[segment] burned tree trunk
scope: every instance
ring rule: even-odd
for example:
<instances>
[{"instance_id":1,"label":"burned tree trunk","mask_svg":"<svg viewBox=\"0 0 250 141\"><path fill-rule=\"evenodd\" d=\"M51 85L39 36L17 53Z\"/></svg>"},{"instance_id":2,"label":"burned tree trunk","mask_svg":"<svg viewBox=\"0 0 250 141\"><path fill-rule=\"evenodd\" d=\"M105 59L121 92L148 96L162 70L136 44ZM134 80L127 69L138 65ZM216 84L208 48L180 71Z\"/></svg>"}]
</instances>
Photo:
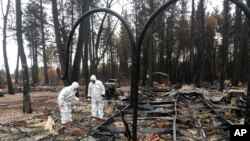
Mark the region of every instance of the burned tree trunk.
<instances>
[{"instance_id":1,"label":"burned tree trunk","mask_svg":"<svg viewBox=\"0 0 250 141\"><path fill-rule=\"evenodd\" d=\"M29 82L28 69L26 60L26 56L24 51L22 35L22 17L21 4L21 0L16 0L16 23L17 37L18 49L19 51L22 64L23 76L23 112L30 113L32 113L30 97L29 90Z\"/></svg>"},{"instance_id":2,"label":"burned tree trunk","mask_svg":"<svg viewBox=\"0 0 250 141\"><path fill-rule=\"evenodd\" d=\"M191 37L190 52L190 71L189 82L192 83L193 83L194 77L194 72L193 68L194 64L194 15L195 9L194 0L192 0L192 7L191 22L191 34L190 38Z\"/></svg>"},{"instance_id":3,"label":"burned tree trunk","mask_svg":"<svg viewBox=\"0 0 250 141\"><path fill-rule=\"evenodd\" d=\"M5 16L4 13L2 13L4 16L3 27L3 52L5 67L6 71L6 75L8 87L8 93L10 94L14 94L12 83L12 80L11 79L9 67L7 54L6 47L6 41L7 37L6 33L7 27L7 23L9 11L10 4L10 0L8 0L7 8L6 11ZM2 10L3 11L3 7L2 0L1 0Z\"/></svg>"},{"instance_id":4,"label":"burned tree trunk","mask_svg":"<svg viewBox=\"0 0 250 141\"><path fill-rule=\"evenodd\" d=\"M18 84L19 82L19 52L18 50L17 57L16 65L15 74L15 84Z\"/></svg>"},{"instance_id":5,"label":"burned tree trunk","mask_svg":"<svg viewBox=\"0 0 250 141\"><path fill-rule=\"evenodd\" d=\"M74 62L72 70L72 81L74 81L79 82L80 74L80 66L83 50L83 45L86 46L88 45L89 29L89 18L86 18L85 20L80 23L79 34L78 38L76 51L75 55ZM89 9L89 2L90 1L87 0L83 1L81 5L82 5L82 13L84 13L88 11ZM76 96L79 97L79 95L77 92ZM87 69L89 68L84 68Z\"/></svg>"},{"instance_id":6,"label":"burned tree trunk","mask_svg":"<svg viewBox=\"0 0 250 141\"><path fill-rule=\"evenodd\" d=\"M220 90L223 90L225 88L224 83L226 70L227 62L228 51L229 37L228 33L229 27L229 2L226 0L224 0L224 15L223 32L223 43L221 51L221 64L220 85Z\"/></svg>"},{"instance_id":7,"label":"burned tree trunk","mask_svg":"<svg viewBox=\"0 0 250 141\"><path fill-rule=\"evenodd\" d=\"M63 73L64 72L66 68L66 65L68 65L68 62L66 62L66 57L65 59L66 51L65 47L64 47L61 39L62 35L61 35L59 26L60 26L58 17L57 0L53 0L52 3L52 7L53 19L55 34L55 36L57 48L59 55L59 61L61 65L61 69ZM65 85L68 85L69 83L69 79L68 76L64 82Z\"/></svg>"},{"instance_id":8,"label":"burned tree trunk","mask_svg":"<svg viewBox=\"0 0 250 141\"><path fill-rule=\"evenodd\" d=\"M49 84L48 72L47 65L46 49L45 48L45 38L44 25L45 21L44 23L43 8L43 4L42 0L40 0L40 10L41 22L41 26L42 42L42 49L43 53L44 73L44 82L45 84Z\"/></svg>"},{"instance_id":9,"label":"burned tree trunk","mask_svg":"<svg viewBox=\"0 0 250 141\"><path fill-rule=\"evenodd\" d=\"M247 76L247 101L246 111L245 118L245 124L250 125L250 27L249 29L250 25L250 19L248 19L248 33L247 48L248 55L247 62L247 71L248 69L247 73L248 71ZM247 5L250 9L250 0L246 0L247 4Z\"/></svg>"}]
</instances>

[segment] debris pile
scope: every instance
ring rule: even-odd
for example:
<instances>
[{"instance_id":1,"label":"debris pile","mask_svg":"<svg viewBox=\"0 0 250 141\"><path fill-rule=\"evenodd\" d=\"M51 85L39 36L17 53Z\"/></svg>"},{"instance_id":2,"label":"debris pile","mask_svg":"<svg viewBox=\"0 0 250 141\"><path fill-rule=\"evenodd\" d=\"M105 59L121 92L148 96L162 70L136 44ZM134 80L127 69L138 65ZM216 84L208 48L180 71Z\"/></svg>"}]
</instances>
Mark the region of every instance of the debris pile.
<instances>
[{"instance_id":1,"label":"debris pile","mask_svg":"<svg viewBox=\"0 0 250 141\"><path fill-rule=\"evenodd\" d=\"M32 114L26 114L22 113L22 94L7 95L0 100L1 103L0 108L1 115L0 118L1 119L0 126L0 140L75 140L88 134L94 131L96 128L98 126L104 122L104 120L96 119L91 118L91 105L89 101L83 100L81 104L73 103L72 108L72 116L73 122L66 125L60 125L60 115L59 108L57 102L57 97L58 93L46 92L32 92L31 97L33 112ZM114 113L119 112L120 103L116 100L111 100L106 102L110 105L106 105L105 110L106 116L110 116L116 114Z\"/></svg>"},{"instance_id":2,"label":"debris pile","mask_svg":"<svg viewBox=\"0 0 250 141\"><path fill-rule=\"evenodd\" d=\"M206 140L210 141L215 140L229 140L229 129L230 125L238 124L242 124L244 115L245 94L245 90L237 90L231 89L220 92L215 89L211 89L197 88L192 85L183 85L181 89L173 89L169 92L164 92L156 93L145 88L140 89L139 96L137 127L137 139L140 140L150 141L155 140L183 140L187 141L192 140ZM82 138L83 140L89 137L102 141L114 139L117 140L127 140L131 139L127 136L128 132L131 134L133 121L133 107L127 106L119 113L112 116L102 124L93 132L87 136ZM127 123L128 128L125 127Z\"/></svg>"}]
</instances>

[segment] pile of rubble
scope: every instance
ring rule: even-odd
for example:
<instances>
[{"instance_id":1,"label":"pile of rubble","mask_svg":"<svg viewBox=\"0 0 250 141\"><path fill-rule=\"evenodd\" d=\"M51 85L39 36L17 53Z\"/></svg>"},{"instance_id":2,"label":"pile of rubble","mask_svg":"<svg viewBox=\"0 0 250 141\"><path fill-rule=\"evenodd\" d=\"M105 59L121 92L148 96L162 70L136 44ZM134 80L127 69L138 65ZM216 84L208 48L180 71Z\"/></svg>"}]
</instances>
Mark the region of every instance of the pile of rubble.
<instances>
[{"instance_id":1,"label":"pile of rubble","mask_svg":"<svg viewBox=\"0 0 250 141\"><path fill-rule=\"evenodd\" d=\"M92 132L100 125L104 122L104 120L98 119L93 119L91 116L91 105L89 101L85 100L80 103L73 103L72 108L72 114L73 122L63 127L60 123L60 114L58 105L56 100L58 93L46 92L31 92L31 98L33 113L29 114L22 113L22 94L8 95L4 96L0 101L4 103L0 105L0 110L1 114L0 119L0 140L64 140L77 140L82 137ZM105 115L108 117L115 114L117 112L119 112L119 109L113 107L121 107L118 101L111 100L106 102L110 105L106 105L105 110Z\"/></svg>"},{"instance_id":2,"label":"pile of rubble","mask_svg":"<svg viewBox=\"0 0 250 141\"><path fill-rule=\"evenodd\" d=\"M173 89L169 92L162 92L158 93L144 89L139 92L138 119L137 120L137 139L145 141L168 140L183 140L187 141L196 140L206 140L210 141L215 140L229 140L229 129L230 125L239 124L243 124L244 120L246 89L229 89L222 92L212 89L197 88L192 85L183 85L181 89ZM84 140L89 139L101 141L108 140L131 140L132 134L131 136L133 120L133 107L127 106L117 114L108 119L102 124L92 133L81 139Z\"/></svg>"},{"instance_id":3,"label":"pile of rubble","mask_svg":"<svg viewBox=\"0 0 250 141\"><path fill-rule=\"evenodd\" d=\"M181 89L172 89L168 92L156 92L146 88L141 88L139 92L138 118L137 121L137 136L138 140L148 141L181 140L189 141L194 140L229 140L229 126L235 124L243 124L246 101L246 88L231 88L221 92L213 88L216 86L211 86L211 89L206 88L198 88L191 85L183 85ZM124 93L119 90L114 90L105 102L105 112L106 120L96 119L91 118L90 112L91 108L90 102L86 100L79 104L73 103L73 122L64 127L60 123L60 114L56 99L58 93L49 93L48 95L40 94L31 94L32 98L32 106L35 112L31 114L24 115L21 117L14 112L17 110L21 111L22 105L21 95L17 95L19 100L14 100L16 104L13 102L6 102L0 105L0 113L12 113L11 118L18 117L18 119L11 119L10 122L1 122L0 127L0 140L61 140L102 141L113 140L120 141L132 139L133 113L133 109L129 104L130 97L129 93ZM3 120L7 118L0 118Z\"/></svg>"}]
</instances>

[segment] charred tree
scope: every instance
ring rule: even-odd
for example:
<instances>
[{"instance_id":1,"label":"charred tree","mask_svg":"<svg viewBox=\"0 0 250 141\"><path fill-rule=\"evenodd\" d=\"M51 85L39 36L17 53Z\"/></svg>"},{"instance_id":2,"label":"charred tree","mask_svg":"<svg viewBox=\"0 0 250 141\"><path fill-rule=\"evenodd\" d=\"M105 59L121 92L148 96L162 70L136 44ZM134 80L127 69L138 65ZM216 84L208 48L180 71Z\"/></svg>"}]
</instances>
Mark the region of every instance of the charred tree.
<instances>
[{"instance_id":1,"label":"charred tree","mask_svg":"<svg viewBox=\"0 0 250 141\"><path fill-rule=\"evenodd\" d=\"M66 62L66 57L65 59L66 54L66 50L64 46L63 47L62 36L60 32L60 26L58 18L58 11L57 4L57 0L53 0L51 1L52 3L52 9L53 19L55 35L56 44L59 56L59 61L61 65L61 72L64 72L66 68L66 65L68 65L68 62ZM66 80L64 82L65 85L69 85L69 80L67 77Z\"/></svg>"},{"instance_id":2,"label":"charred tree","mask_svg":"<svg viewBox=\"0 0 250 141\"><path fill-rule=\"evenodd\" d=\"M194 0L192 0L192 6L191 21L191 28L190 39L191 37L190 41L191 39L190 48L190 70L189 83L193 83L194 77L194 69L193 71L194 65L194 28L195 24L194 21L195 11L195 7Z\"/></svg>"},{"instance_id":3,"label":"charred tree","mask_svg":"<svg viewBox=\"0 0 250 141\"><path fill-rule=\"evenodd\" d=\"M247 103L246 107L245 120L244 124L249 125L250 125L250 27L249 29L250 25L250 19L248 19L248 33L247 48L247 54L248 52L247 57L248 55L247 62L247 71L248 69L247 73L248 71L247 76L247 83L248 81L247 86ZM246 0L247 5L250 9L250 0Z\"/></svg>"},{"instance_id":4,"label":"charred tree","mask_svg":"<svg viewBox=\"0 0 250 141\"><path fill-rule=\"evenodd\" d=\"M41 20L40 18L41 22L41 31L42 41L41 39L42 45L43 58L44 72L44 84L49 84L48 72L47 63L46 51L45 42L45 34L44 27L45 21L44 23L44 18L43 14L44 16L43 7L43 2L44 1L40 0L40 14L41 18L40 16Z\"/></svg>"},{"instance_id":5,"label":"charred tree","mask_svg":"<svg viewBox=\"0 0 250 141\"><path fill-rule=\"evenodd\" d=\"M11 79L9 67L8 60L6 47L7 45L6 41L7 37L7 26L9 11L10 4L10 0L8 0L7 5L6 11L4 15L3 8L2 0L1 0L1 4L2 12L4 18L3 25L3 43L2 41L3 45L3 53L5 66L6 74L8 89L8 93L10 94L14 94L13 86L12 85L12 81Z\"/></svg>"},{"instance_id":6,"label":"charred tree","mask_svg":"<svg viewBox=\"0 0 250 141\"><path fill-rule=\"evenodd\" d=\"M19 80L19 50L17 53L16 69L15 70L15 84L18 84Z\"/></svg>"},{"instance_id":7,"label":"charred tree","mask_svg":"<svg viewBox=\"0 0 250 141\"><path fill-rule=\"evenodd\" d=\"M19 51L22 64L23 82L23 112L30 113L32 113L31 103L30 99L29 88L29 83L28 68L26 60L26 56L24 51L22 35L22 17L21 4L21 0L16 0L16 26L17 34L16 32L17 37L18 49Z\"/></svg>"},{"instance_id":8,"label":"charred tree","mask_svg":"<svg viewBox=\"0 0 250 141\"><path fill-rule=\"evenodd\" d=\"M229 34L228 36L229 26L229 2L226 0L224 0L224 15L223 32L223 38L221 52L221 61L220 68L221 66L220 77L220 89L221 91L225 88L224 83L226 70L228 54Z\"/></svg>"},{"instance_id":9,"label":"charred tree","mask_svg":"<svg viewBox=\"0 0 250 141\"><path fill-rule=\"evenodd\" d=\"M80 24L79 32L76 51L75 55L74 62L72 69L72 74L71 78L72 83L74 81L78 82L80 77L80 65L83 52L83 45L86 46L84 45L88 46L89 28L90 24L89 23L89 18L85 18ZM81 2L82 8L82 13L84 13L88 11L89 9L89 0L85 0ZM79 95L77 92L76 96L79 97ZM85 69L87 69L86 67Z\"/></svg>"}]
</instances>

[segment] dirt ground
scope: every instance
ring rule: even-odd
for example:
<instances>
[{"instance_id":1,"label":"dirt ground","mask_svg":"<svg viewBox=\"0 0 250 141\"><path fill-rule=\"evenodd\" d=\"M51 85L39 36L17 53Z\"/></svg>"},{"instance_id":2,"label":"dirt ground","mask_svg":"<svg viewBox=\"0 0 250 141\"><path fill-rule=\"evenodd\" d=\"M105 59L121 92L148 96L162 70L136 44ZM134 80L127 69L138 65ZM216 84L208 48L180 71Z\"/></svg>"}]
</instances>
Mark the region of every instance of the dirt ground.
<instances>
[{"instance_id":1,"label":"dirt ground","mask_svg":"<svg viewBox=\"0 0 250 141\"><path fill-rule=\"evenodd\" d=\"M60 123L60 114L58 105L57 100L58 92L41 91L41 92L30 92L33 114L27 114L22 112L22 93L17 93L14 95L5 94L3 97L0 97L0 140L63 140L76 140L86 135L95 129L99 125L105 120L95 119L91 118L90 112L91 108L90 102L83 98L82 98L80 103L75 102L72 104L73 122L63 127ZM113 108L108 109L106 105L105 113L107 118L117 111Z\"/></svg>"}]
</instances>

